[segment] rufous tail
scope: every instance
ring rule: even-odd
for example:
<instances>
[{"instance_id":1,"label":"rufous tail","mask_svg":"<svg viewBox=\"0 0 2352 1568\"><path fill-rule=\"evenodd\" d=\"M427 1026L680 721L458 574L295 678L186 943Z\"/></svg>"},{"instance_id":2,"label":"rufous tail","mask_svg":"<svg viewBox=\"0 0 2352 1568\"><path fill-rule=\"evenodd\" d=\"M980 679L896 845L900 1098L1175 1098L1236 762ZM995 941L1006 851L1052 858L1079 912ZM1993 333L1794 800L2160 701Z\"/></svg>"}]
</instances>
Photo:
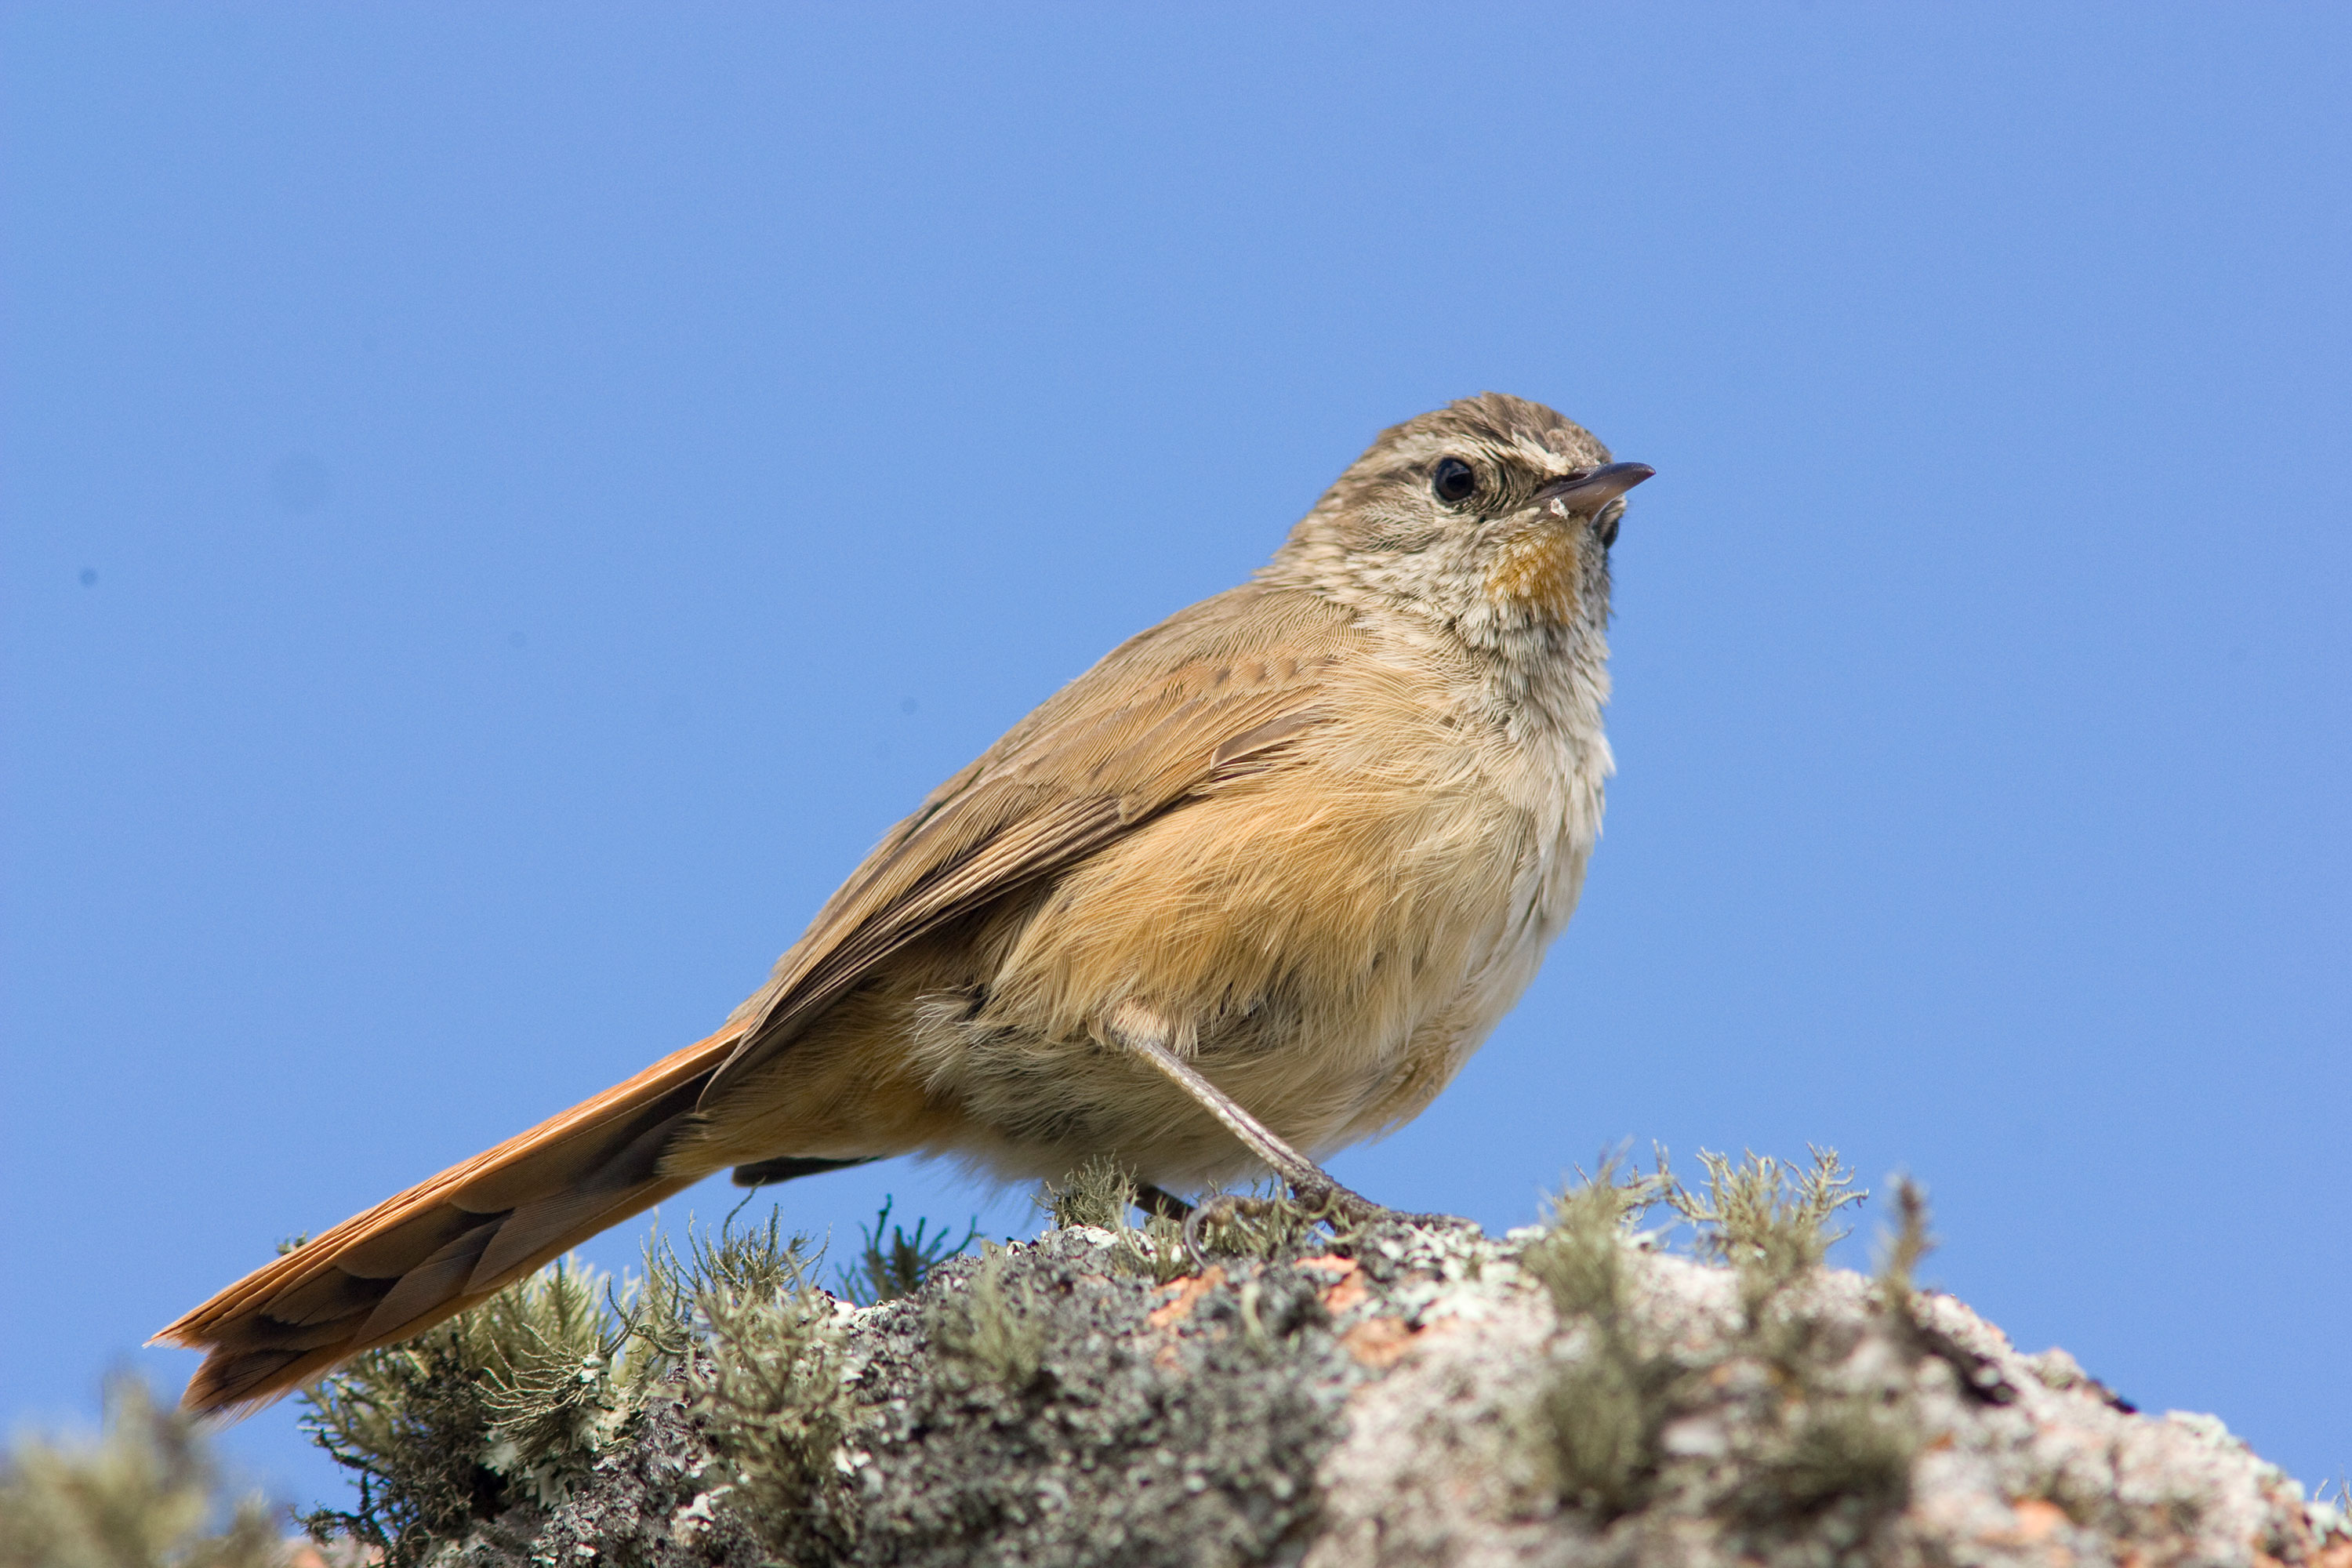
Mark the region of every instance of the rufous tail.
<instances>
[{"instance_id":1,"label":"rufous tail","mask_svg":"<svg viewBox=\"0 0 2352 1568\"><path fill-rule=\"evenodd\" d=\"M603 1093L333 1227L243 1279L160 1331L152 1341L207 1351L182 1402L194 1412L243 1411L278 1397L361 1352L405 1339L486 1298L582 1241L686 1187L698 1175L660 1172L661 1155L694 1107L704 1083L738 1042L741 1026L731 1025Z\"/></svg>"}]
</instances>

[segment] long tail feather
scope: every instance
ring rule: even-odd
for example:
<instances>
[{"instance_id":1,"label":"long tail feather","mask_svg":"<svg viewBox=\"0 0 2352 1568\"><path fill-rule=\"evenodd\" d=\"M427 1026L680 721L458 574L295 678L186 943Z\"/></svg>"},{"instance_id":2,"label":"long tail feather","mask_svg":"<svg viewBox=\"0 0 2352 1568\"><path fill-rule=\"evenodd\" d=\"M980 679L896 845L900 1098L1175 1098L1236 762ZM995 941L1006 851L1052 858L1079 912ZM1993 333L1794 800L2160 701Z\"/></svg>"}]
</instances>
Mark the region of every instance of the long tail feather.
<instances>
[{"instance_id":1,"label":"long tail feather","mask_svg":"<svg viewBox=\"0 0 2352 1568\"><path fill-rule=\"evenodd\" d=\"M161 1331L153 1340L209 1352L183 1397L186 1407L202 1412L249 1409L281 1395L360 1352L405 1339L476 1303L596 1233L659 1202L703 1174L660 1171L661 1157L711 1074L739 1043L740 1026L730 1026L606 1091L333 1227L242 1279Z\"/></svg>"}]
</instances>

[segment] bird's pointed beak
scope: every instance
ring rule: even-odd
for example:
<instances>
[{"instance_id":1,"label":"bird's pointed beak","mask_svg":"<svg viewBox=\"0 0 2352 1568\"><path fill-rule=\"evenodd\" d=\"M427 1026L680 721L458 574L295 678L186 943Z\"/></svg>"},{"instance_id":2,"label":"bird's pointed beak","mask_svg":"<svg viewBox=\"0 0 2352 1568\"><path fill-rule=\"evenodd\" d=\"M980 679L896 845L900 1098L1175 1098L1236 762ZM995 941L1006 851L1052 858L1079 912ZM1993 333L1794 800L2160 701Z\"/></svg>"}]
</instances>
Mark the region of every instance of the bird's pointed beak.
<instances>
[{"instance_id":1,"label":"bird's pointed beak","mask_svg":"<svg viewBox=\"0 0 2352 1568\"><path fill-rule=\"evenodd\" d=\"M1619 462L1570 475L1546 488L1542 497L1553 510L1563 515L1590 515L1654 475L1655 468L1639 462Z\"/></svg>"}]
</instances>

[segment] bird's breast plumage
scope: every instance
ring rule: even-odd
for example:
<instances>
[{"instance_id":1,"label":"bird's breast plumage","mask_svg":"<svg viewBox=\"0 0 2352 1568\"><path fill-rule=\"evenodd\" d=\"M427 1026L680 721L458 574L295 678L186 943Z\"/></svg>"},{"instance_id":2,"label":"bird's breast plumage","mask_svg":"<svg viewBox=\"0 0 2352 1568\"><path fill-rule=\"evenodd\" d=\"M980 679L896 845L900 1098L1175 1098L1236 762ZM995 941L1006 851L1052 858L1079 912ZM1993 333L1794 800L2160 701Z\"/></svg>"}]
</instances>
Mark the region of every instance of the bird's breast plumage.
<instances>
[{"instance_id":1,"label":"bird's breast plumage","mask_svg":"<svg viewBox=\"0 0 2352 1568\"><path fill-rule=\"evenodd\" d=\"M1346 652L1318 664L1311 721L1283 736L1278 753L1260 756L998 910L987 933L960 948L986 956L982 971L926 1004L916 1047L933 1091L977 1112L986 1147L970 1152L1004 1174L1055 1176L1083 1147L1151 1147L1162 1154L1152 1178L1177 1184L1234 1173L1247 1159L1203 1116L1195 1139L1170 1131L1192 1114L1117 1047L1120 1029L1144 1029L1183 1056L1284 1136L1314 1152L1349 1144L1413 1113L1447 1081L1522 993L1573 907L1598 826L1606 742L1544 714L1514 729L1472 658L1432 661L1422 649L1394 647L1377 626Z\"/></svg>"}]
</instances>

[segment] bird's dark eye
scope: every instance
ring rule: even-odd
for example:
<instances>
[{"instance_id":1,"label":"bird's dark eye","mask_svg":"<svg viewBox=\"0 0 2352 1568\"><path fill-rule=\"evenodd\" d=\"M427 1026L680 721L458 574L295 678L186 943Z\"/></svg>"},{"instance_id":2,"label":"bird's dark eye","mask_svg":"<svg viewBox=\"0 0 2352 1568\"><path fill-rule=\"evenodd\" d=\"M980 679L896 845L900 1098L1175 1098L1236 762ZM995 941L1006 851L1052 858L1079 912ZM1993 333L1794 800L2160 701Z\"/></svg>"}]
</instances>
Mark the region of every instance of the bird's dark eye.
<instances>
[{"instance_id":1,"label":"bird's dark eye","mask_svg":"<svg viewBox=\"0 0 2352 1568\"><path fill-rule=\"evenodd\" d=\"M1623 500L1620 499L1608 503L1595 520L1595 531L1604 550L1612 548L1618 538L1622 519L1625 510Z\"/></svg>"},{"instance_id":2,"label":"bird's dark eye","mask_svg":"<svg viewBox=\"0 0 2352 1568\"><path fill-rule=\"evenodd\" d=\"M1450 505L1457 505L1468 500L1476 489L1476 476L1470 465L1458 458L1445 457L1439 461L1433 472L1432 489L1437 498Z\"/></svg>"}]
</instances>

